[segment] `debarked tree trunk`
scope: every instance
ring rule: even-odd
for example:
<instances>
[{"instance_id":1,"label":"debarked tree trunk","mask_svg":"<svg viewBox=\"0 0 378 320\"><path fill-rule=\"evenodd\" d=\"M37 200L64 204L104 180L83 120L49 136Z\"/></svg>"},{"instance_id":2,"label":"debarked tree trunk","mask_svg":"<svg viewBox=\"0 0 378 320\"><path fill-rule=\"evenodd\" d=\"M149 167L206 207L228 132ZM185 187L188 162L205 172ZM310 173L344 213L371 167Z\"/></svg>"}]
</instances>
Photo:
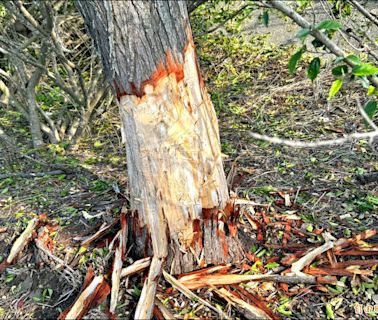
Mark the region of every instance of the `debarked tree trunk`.
<instances>
[{"instance_id":1,"label":"debarked tree trunk","mask_svg":"<svg viewBox=\"0 0 378 320\"><path fill-rule=\"evenodd\" d=\"M134 212L131 225L136 251L142 255L152 253L157 258L168 259L167 263L172 273L188 272L207 265L235 261L243 255L236 233L228 231L227 225L233 217L223 212L229 198L221 157L218 125L214 108L207 92L199 70L185 2L181 1L79 1L78 6L101 55L105 70L117 94L126 140L126 148L131 205Z\"/></svg>"}]
</instances>

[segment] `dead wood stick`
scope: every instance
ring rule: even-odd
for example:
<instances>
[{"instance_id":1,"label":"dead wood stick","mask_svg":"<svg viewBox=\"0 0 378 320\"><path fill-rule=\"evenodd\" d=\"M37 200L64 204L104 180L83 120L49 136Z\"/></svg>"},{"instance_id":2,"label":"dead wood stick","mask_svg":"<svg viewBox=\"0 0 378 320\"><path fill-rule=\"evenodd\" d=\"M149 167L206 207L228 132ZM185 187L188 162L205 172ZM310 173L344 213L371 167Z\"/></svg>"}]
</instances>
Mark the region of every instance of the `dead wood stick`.
<instances>
[{"instance_id":1,"label":"dead wood stick","mask_svg":"<svg viewBox=\"0 0 378 320\"><path fill-rule=\"evenodd\" d=\"M116 219L113 221L108 225L103 226L94 234L89 236L82 240L81 245L81 246L85 247L89 245L92 242L96 240L101 237L107 232L114 226L115 226L119 219Z\"/></svg>"},{"instance_id":2,"label":"dead wood stick","mask_svg":"<svg viewBox=\"0 0 378 320\"><path fill-rule=\"evenodd\" d=\"M148 277L145 281L141 294L140 298L137 305L134 317L136 319L151 319L153 313L154 303L157 285L162 271L162 267L163 259L153 257L151 263L149 271Z\"/></svg>"},{"instance_id":3,"label":"dead wood stick","mask_svg":"<svg viewBox=\"0 0 378 320\"><path fill-rule=\"evenodd\" d=\"M228 318L226 314L220 310L211 305L211 304L194 293L182 283L178 280L176 279L165 271L163 269L163 275L166 280L167 281L175 288L187 297L192 300L198 301L199 302L218 314L220 315L220 317L225 319Z\"/></svg>"},{"instance_id":4,"label":"dead wood stick","mask_svg":"<svg viewBox=\"0 0 378 320\"><path fill-rule=\"evenodd\" d=\"M32 236L33 232L36 227L38 223L38 219L36 218L32 218L34 219L30 220L26 228L13 244L13 245L6 261L10 265L15 259L18 255L24 248L27 244Z\"/></svg>"},{"instance_id":5,"label":"dead wood stick","mask_svg":"<svg viewBox=\"0 0 378 320\"><path fill-rule=\"evenodd\" d=\"M305 276L305 275L301 270L306 266L312 262L316 257L330 249L334 247L334 245L333 241L328 241L321 246L314 249L309 252L304 256L294 263L292 265L291 270L294 275L301 276Z\"/></svg>"},{"instance_id":6,"label":"dead wood stick","mask_svg":"<svg viewBox=\"0 0 378 320\"><path fill-rule=\"evenodd\" d=\"M208 275L199 277L195 279L186 280L184 276L178 281L185 285L189 289L199 289L204 287L215 286L219 286L235 284L245 282L257 281L272 282L281 282L291 284L316 284L317 282L316 277L307 275L290 275L286 276L273 274L247 275L237 275L232 274L228 275Z\"/></svg>"},{"instance_id":7,"label":"dead wood stick","mask_svg":"<svg viewBox=\"0 0 378 320\"><path fill-rule=\"evenodd\" d=\"M249 319L272 319L271 317L258 307L251 305L244 301L225 289L226 288L221 288L215 290L216 293L227 301L231 303L235 308Z\"/></svg>"},{"instance_id":8,"label":"dead wood stick","mask_svg":"<svg viewBox=\"0 0 378 320\"><path fill-rule=\"evenodd\" d=\"M112 282L111 294L110 303L110 307L109 309L110 313L114 314L117 304L118 299L120 282L122 269L123 259L122 260L123 243L122 234L120 234L119 239L119 244L116 249L115 252L114 265L113 263Z\"/></svg>"},{"instance_id":9,"label":"dead wood stick","mask_svg":"<svg viewBox=\"0 0 378 320\"><path fill-rule=\"evenodd\" d=\"M88 286L80 295L70 310L65 317L65 319L76 319L83 316L83 315L90 305L95 297L98 289L99 287L102 283L104 279L102 275L98 276L96 276Z\"/></svg>"},{"instance_id":10,"label":"dead wood stick","mask_svg":"<svg viewBox=\"0 0 378 320\"><path fill-rule=\"evenodd\" d=\"M148 257L135 261L134 263L127 267L122 269L121 274L121 278L134 274L146 268L150 265L151 259L152 258Z\"/></svg>"},{"instance_id":11,"label":"dead wood stick","mask_svg":"<svg viewBox=\"0 0 378 320\"><path fill-rule=\"evenodd\" d=\"M51 171L34 173L26 173L24 172L14 173L0 174L0 179L5 179L13 177L20 178L30 178L43 177L49 175L56 175L65 174L65 172L61 170L55 170Z\"/></svg>"}]
</instances>

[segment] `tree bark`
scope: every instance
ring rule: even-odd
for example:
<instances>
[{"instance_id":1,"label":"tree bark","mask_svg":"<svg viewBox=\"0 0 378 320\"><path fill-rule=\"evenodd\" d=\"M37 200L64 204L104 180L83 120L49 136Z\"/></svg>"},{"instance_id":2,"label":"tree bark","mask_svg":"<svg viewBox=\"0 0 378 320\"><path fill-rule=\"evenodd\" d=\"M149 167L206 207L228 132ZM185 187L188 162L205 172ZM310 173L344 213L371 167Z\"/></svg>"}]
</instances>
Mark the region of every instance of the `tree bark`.
<instances>
[{"instance_id":1,"label":"tree bark","mask_svg":"<svg viewBox=\"0 0 378 320\"><path fill-rule=\"evenodd\" d=\"M223 169L220 146L218 125L214 108L207 92L199 70L185 1L91 1L79 0L77 3L101 56L107 76L117 95L125 134L131 206L134 211L132 229L137 252L142 255L153 253L157 259L167 259L172 273L187 272L206 265L234 261L241 257L242 252L236 235L226 235L228 221L222 211L229 200L227 185Z\"/></svg>"}]
</instances>

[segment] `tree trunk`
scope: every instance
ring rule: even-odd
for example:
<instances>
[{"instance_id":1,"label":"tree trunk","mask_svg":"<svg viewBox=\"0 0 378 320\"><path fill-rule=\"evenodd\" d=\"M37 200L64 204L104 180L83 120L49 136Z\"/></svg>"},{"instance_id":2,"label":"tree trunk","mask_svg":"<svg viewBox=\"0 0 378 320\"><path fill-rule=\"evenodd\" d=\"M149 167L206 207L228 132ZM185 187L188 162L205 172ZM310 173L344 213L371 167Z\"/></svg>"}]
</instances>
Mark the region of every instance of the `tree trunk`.
<instances>
[{"instance_id":1,"label":"tree trunk","mask_svg":"<svg viewBox=\"0 0 378 320\"><path fill-rule=\"evenodd\" d=\"M132 229L137 252L142 255L153 253L156 258L167 259L172 273L188 272L206 265L234 261L241 257L242 252L236 234L226 235L227 216L223 212L229 198L222 162L217 119L213 106L200 75L185 1L91 1L79 0L78 6L101 55L107 76L116 92L125 133L131 206L134 211Z\"/></svg>"}]
</instances>

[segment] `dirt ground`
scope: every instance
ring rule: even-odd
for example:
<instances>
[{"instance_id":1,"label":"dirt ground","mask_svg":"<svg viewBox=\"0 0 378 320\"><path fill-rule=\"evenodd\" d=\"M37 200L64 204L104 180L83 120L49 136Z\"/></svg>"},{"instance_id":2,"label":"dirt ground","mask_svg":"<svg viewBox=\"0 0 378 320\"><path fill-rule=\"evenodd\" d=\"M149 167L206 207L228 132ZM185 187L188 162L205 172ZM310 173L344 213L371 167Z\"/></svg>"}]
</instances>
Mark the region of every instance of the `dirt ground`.
<instances>
[{"instance_id":1,"label":"dirt ground","mask_svg":"<svg viewBox=\"0 0 378 320\"><path fill-rule=\"evenodd\" d=\"M305 69L309 56L303 60L295 76L288 73L287 62L296 47L272 44L264 35L251 37L247 40L240 34L226 35L216 33L196 38L204 77L218 114L225 167L230 189L238 197L252 200L258 204L248 210L255 212L262 229L252 230L245 215L241 217L243 236L252 240L251 254L259 259L253 261L247 257L245 262L234 266L235 272L252 274L262 272L260 264L265 266L265 271L281 271L284 264L281 260L289 254L296 254L297 249L288 252L278 246L285 243L316 247L324 241L315 230L326 230L336 238L350 238L364 231L377 228L378 182L365 183L358 177L378 170L378 155L365 140L349 142L343 145L313 149L296 149L254 140L248 132L255 132L283 138L307 141L340 137L351 132L368 130L356 106L356 96L364 102L367 98L358 84L348 83L333 100L327 101L328 91L333 79L330 73L330 65L325 64L320 75L313 83L307 79ZM35 151L25 144L28 137L25 122L18 116L2 109L0 120L17 142L24 153L47 164L63 164L70 168L70 172L30 179L12 177L0 180L0 227L5 227L0 234L0 262L4 261L13 243L32 217L45 214L51 222L50 229L41 228L36 231L48 233L53 242L53 254L65 263L49 257L32 244L27 248L18 262L0 274L0 319L55 318L73 302L80 291L84 277L90 264L98 272L105 272L109 266L109 243L117 230L86 248L81 247L79 238L92 234L104 223L113 221L127 202L126 158L122 144L117 110L111 110L93 124L91 130L75 151L56 146L47 146ZM356 315L355 305L378 305L376 265L365 269L369 275L338 276L339 285L326 285L322 290L298 284L287 289L268 282L247 288L267 303L268 307L282 318L298 319L375 318L375 314ZM158 296L177 319L218 318L217 314L199 303L186 298L162 280L158 289ZM145 273L122 279L117 317L127 319L131 318L140 294ZM0 174L12 172L44 172L49 167L21 158L8 164L6 150L0 149ZM195 292L235 318L248 318L207 287ZM90 311L86 318L103 318L107 307L106 303ZM378 256L349 256L348 259L373 260ZM366 243L377 243L378 237L373 235ZM133 263L132 257L127 257L126 265ZM292 229L288 231L288 215ZM339 262L347 258L338 256ZM73 269L66 273L66 266Z\"/></svg>"}]
</instances>

